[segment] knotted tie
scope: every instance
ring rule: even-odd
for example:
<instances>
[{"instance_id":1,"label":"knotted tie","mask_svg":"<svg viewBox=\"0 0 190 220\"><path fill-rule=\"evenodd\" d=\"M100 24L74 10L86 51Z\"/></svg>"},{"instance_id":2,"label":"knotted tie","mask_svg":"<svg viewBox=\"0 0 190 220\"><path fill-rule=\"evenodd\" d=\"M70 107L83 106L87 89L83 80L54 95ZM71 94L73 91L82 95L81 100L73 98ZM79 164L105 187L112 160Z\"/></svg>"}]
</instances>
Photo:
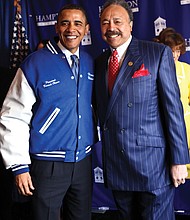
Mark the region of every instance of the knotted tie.
<instances>
[{"instance_id":1,"label":"knotted tie","mask_svg":"<svg viewBox=\"0 0 190 220\"><path fill-rule=\"evenodd\" d=\"M108 69L108 87L110 95L111 95L113 86L114 86L115 81L118 73L119 67L118 56L117 58L118 54L117 50L114 50L112 53L111 57L110 58Z\"/></svg>"},{"instance_id":2,"label":"knotted tie","mask_svg":"<svg viewBox=\"0 0 190 220\"><path fill-rule=\"evenodd\" d=\"M79 69L78 58L76 55L71 55L72 64L71 67L73 73L75 78L76 82L78 81L78 73Z\"/></svg>"}]
</instances>

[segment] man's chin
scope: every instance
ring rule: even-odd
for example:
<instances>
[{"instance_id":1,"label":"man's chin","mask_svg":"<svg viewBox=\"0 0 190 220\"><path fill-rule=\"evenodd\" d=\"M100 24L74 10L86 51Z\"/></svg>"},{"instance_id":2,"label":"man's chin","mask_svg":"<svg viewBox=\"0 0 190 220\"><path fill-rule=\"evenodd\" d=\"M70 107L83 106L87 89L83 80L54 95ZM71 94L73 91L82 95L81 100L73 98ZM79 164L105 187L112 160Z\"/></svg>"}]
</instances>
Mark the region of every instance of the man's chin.
<instances>
[{"instance_id":1,"label":"man's chin","mask_svg":"<svg viewBox=\"0 0 190 220\"><path fill-rule=\"evenodd\" d=\"M114 39L110 40L111 39L107 40L107 42L111 47L116 48L120 45L119 44L118 40L112 40Z\"/></svg>"}]
</instances>

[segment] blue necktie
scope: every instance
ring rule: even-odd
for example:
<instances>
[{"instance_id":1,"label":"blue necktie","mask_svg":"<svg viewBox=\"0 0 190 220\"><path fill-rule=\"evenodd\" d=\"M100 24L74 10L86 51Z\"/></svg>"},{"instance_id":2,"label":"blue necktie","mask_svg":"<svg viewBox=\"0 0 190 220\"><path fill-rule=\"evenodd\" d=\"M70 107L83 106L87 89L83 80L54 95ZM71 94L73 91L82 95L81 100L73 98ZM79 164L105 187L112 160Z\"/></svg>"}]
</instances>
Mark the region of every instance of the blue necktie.
<instances>
[{"instance_id":1,"label":"blue necktie","mask_svg":"<svg viewBox=\"0 0 190 220\"><path fill-rule=\"evenodd\" d=\"M75 55L71 55L72 64L71 67L73 73L75 78L76 82L78 81L78 76L79 68L78 57Z\"/></svg>"}]
</instances>

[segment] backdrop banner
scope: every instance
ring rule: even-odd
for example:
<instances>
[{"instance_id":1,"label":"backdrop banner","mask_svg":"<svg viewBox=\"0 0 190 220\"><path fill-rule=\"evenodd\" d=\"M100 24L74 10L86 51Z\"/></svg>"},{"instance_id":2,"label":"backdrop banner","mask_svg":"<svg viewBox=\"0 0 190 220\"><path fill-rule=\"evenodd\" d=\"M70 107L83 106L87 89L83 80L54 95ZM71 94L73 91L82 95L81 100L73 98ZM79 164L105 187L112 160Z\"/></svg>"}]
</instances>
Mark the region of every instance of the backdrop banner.
<instances>
[{"instance_id":1,"label":"backdrop banner","mask_svg":"<svg viewBox=\"0 0 190 220\"><path fill-rule=\"evenodd\" d=\"M81 44L81 46L95 58L104 50L108 47L102 39L100 29L99 16L101 8L105 1L101 0L92 1L88 0L29 0L20 0L22 22L27 38L27 45L29 42L29 51L33 53L39 41L52 38L56 36L55 27L58 12L65 4L72 3L81 5L87 12L88 19L90 24L90 31L84 38ZM186 53L180 57L180 60L190 64L190 27L189 23L190 17L190 0L135 0L127 1L126 1L132 9L134 13L134 23L132 35L140 39L152 41L153 38L159 34L161 30L167 27L172 27L184 37L186 42ZM0 77L6 78L6 76L12 79L9 75L15 73L7 70L11 63L11 53L13 30L15 20L16 8L14 5L14 0L0 0L0 67ZM104 187L104 182L101 157L101 142L99 142L94 146L93 155L93 165L94 179L93 198L92 209L102 211L109 209L114 209L116 208L110 191ZM181 213L186 213L190 212L190 198L188 189L190 186L189 180L182 188L176 189L175 206L175 210ZM0 88L3 89L5 85L0 83Z\"/></svg>"}]
</instances>

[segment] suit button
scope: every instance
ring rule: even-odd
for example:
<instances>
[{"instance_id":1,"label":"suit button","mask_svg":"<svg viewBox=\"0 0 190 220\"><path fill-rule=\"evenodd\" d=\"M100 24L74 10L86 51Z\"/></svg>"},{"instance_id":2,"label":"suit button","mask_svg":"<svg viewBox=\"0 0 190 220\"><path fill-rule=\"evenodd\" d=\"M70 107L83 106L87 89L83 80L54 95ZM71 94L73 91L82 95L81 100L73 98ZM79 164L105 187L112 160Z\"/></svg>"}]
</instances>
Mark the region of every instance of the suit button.
<instances>
[{"instance_id":1,"label":"suit button","mask_svg":"<svg viewBox=\"0 0 190 220\"><path fill-rule=\"evenodd\" d=\"M122 133L126 132L125 131L125 129L123 128L119 131Z\"/></svg>"},{"instance_id":2,"label":"suit button","mask_svg":"<svg viewBox=\"0 0 190 220\"><path fill-rule=\"evenodd\" d=\"M121 152L123 155L125 153L125 149L122 149Z\"/></svg>"},{"instance_id":3,"label":"suit button","mask_svg":"<svg viewBox=\"0 0 190 220\"><path fill-rule=\"evenodd\" d=\"M131 102L126 105L130 108L131 107L132 107L133 104Z\"/></svg>"},{"instance_id":4,"label":"suit button","mask_svg":"<svg viewBox=\"0 0 190 220\"><path fill-rule=\"evenodd\" d=\"M106 127L104 127L104 131L108 130L108 128Z\"/></svg>"}]
</instances>

